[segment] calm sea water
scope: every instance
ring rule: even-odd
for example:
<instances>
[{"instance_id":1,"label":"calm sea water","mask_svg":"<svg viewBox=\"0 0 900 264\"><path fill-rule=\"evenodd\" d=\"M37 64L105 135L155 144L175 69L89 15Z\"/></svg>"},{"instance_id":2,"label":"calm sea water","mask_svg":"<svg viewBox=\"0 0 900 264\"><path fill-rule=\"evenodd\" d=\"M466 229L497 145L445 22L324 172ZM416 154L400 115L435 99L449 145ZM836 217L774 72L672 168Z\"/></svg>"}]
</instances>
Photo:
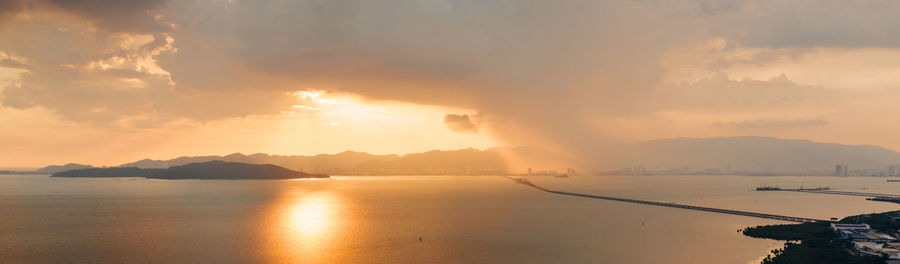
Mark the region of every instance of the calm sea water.
<instances>
[{"instance_id":1,"label":"calm sea water","mask_svg":"<svg viewBox=\"0 0 900 264\"><path fill-rule=\"evenodd\" d=\"M44 176L0 175L0 263L448 263L758 263L760 258L782 242L744 237L735 230L754 225L781 223L772 220L563 196L537 191L501 177L400 176L396 177L337 177L331 180L225 181L117 179L61 179ZM816 218L827 218L900 209L896 204L867 201L862 197L779 192L750 191L763 184L796 187L830 186L835 189L900 194L900 183L886 183L883 178L697 176L584 176L568 178L532 178L538 184L560 190Z\"/></svg>"}]
</instances>

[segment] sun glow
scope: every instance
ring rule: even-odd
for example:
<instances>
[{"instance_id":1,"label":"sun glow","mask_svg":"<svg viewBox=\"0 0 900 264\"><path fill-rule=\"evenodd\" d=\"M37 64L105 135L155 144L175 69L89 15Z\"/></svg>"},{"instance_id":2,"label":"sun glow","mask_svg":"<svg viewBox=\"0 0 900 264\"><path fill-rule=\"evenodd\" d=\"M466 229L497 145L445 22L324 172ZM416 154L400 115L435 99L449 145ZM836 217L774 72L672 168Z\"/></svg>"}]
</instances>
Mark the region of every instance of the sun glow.
<instances>
[{"instance_id":1,"label":"sun glow","mask_svg":"<svg viewBox=\"0 0 900 264\"><path fill-rule=\"evenodd\" d=\"M328 232L331 226L332 219L334 215L335 205L334 198L326 194L321 194L308 197L298 198L287 210L285 222L285 228L291 236L301 242L305 242L311 240L315 240Z\"/></svg>"},{"instance_id":2,"label":"sun glow","mask_svg":"<svg viewBox=\"0 0 900 264\"><path fill-rule=\"evenodd\" d=\"M265 138L264 142L270 142L269 149L261 149L257 152L297 154L297 150L312 151L308 154L340 152L346 150L352 150L376 153L406 153L424 151L435 149L454 149L470 147L485 148L497 146L488 127L481 127L482 133L456 133L449 130L443 122L444 116L448 113L470 113L471 109L464 109L429 106L391 101L371 100L349 93L332 93L320 90L311 89L289 93L296 99L290 110L269 118L269 124L253 123L258 127L268 127L269 131L278 132L261 138ZM317 136L332 138L325 146ZM374 137L382 140L373 141Z\"/></svg>"},{"instance_id":3,"label":"sun glow","mask_svg":"<svg viewBox=\"0 0 900 264\"><path fill-rule=\"evenodd\" d=\"M273 263L325 263L327 259L331 257L328 253L340 239L338 238L344 235L338 227L344 216L340 215L342 202L339 196L330 192L309 192L309 190L296 189L287 191L278 201L269 214L270 221L267 238L270 257ZM312 181L298 181L293 184L308 184Z\"/></svg>"}]
</instances>

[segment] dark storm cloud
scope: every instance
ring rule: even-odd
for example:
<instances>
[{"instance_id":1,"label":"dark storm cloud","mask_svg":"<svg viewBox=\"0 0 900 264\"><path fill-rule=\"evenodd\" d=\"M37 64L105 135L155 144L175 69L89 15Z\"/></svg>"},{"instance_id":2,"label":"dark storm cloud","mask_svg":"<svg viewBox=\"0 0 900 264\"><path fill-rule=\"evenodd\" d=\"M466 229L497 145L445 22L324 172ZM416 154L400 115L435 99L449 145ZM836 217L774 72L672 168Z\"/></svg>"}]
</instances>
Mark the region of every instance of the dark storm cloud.
<instances>
[{"instance_id":1,"label":"dark storm cloud","mask_svg":"<svg viewBox=\"0 0 900 264\"><path fill-rule=\"evenodd\" d=\"M94 0L0 0L0 25L12 15L28 10L34 11L51 10L74 14L90 21L99 27L107 30L119 32L157 32L165 30L168 26L157 22L155 16L165 4L165 0L118 0L114 1Z\"/></svg>"},{"instance_id":2,"label":"dark storm cloud","mask_svg":"<svg viewBox=\"0 0 900 264\"><path fill-rule=\"evenodd\" d=\"M155 21L153 11L156 11L164 6L166 0L116 0L112 1L100 0L40 0L51 5L83 17L95 23L96 26L113 31L136 32L156 32L164 30L168 27Z\"/></svg>"},{"instance_id":3,"label":"dark storm cloud","mask_svg":"<svg viewBox=\"0 0 900 264\"><path fill-rule=\"evenodd\" d=\"M38 19L13 25L10 18L3 23L0 51L25 59L20 67L28 72L0 93L3 105L13 107L42 106L76 121L107 122L129 118L210 120L254 114L276 113L291 106L291 92L303 89L320 89L358 94L370 98L470 108L489 118L481 125L491 126L501 139L515 145L542 142L586 156L602 151L618 127L602 123L606 120L635 118L670 109L705 111L748 110L810 102L828 97L822 88L798 85L784 77L767 80L733 80L721 75L682 85L665 84L660 58L675 48L721 37L734 42L734 47L847 47L894 46L900 45L899 1L754 1L661 1L280 1L18 1L0 0L0 5L20 12L33 4L37 10L59 10L91 22L99 32L57 30L76 23L54 23ZM140 47L122 48L127 32L152 35L152 40ZM153 58L166 73L137 69L138 58ZM112 69L90 66L122 60L135 64Z\"/></svg>"},{"instance_id":4,"label":"dark storm cloud","mask_svg":"<svg viewBox=\"0 0 900 264\"><path fill-rule=\"evenodd\" d=\"M804 104L810 104L826 102L832 99L831 91L816 86L800 85L792 81L784 74L765 80L743 79L737 80L731 79L725 74L718 74L689 84L659 89L654 96L652 102L662 108L668 109L704 111L745 111L757 109L765 109L788 108Z\"/></svg>"},{"instance_id":5,"label":"dark storm cloud","mask_svg":"<svg viewBox=\"0 0 900 264\"><path fill-rule=\"evenodd\" d=\"M25 7L25 0L0 0L0 18L5 15L15 14L22 11Z\"/></svg>"},{"instance_id":6,"label":"dark storm cloud","mask_svg":"<svg viewBox=\"0 0 900 264\"><path fill-rule=\"evenodd\" d=\"M766 47L900 47L900 25L897 14L900 10L900 1L884 0L851 1L829 0L764 1L760 0L743 0L741 1L717 1L730 3L728 8L716 10L718 23L712 26L717 34L732 35L745 45Z\"/></svg>"},{"instance_id":7,"label":"dark storm cloud","mask_svg":"<svg viewBox=\"0 0 900 264\"><path fill-rule=\"evenodd\" d=\"M21 0L0 0L0 15L4 14L20 12L23 8L24 4Z\"/></svg>"},{"instance_id":8,"label":"dark storm cloud","mask_svg":"<svg viewBox=\"0 0 900 264\"><path fill-rule=\"evenodd\" d=\"M574 143L598 134L587 133L585 125L598 116L647 112L634 103L643 99L659 84L663 71L657 60L668 46L692 39L694 35L677 33L677 29L690 28L687 20L664 20L667 11L654 8L652 4L632 1L388 1L384 2L362 1L235 1L212 5L189 2L168 3L179 26L173 33L179 52L159 56L162 65L171 71L175 83L198 89L229 87L244 83L259 83L254 89L282 90L295 89L300 85L279 85L270 81L256 82L247 72L263 73L314 87L359 94L371 98L472 108L494 117L489 124L505 137L510 127L524 126L530 133L517 133L517 137L531 134L577 148L594 148L590 144ZM509 141L538 141L533 138L510 138ZM248 85L237 85L235 89L243 89Z\"/></svg>"},{"instance_id":9,"label":"dark storm cloud","mask_svg":"<svg viewBox=\"0 0 900 264\"><path fill-rule=\"evenodd\" d=\"M448 126L449 129L455 132L477 132L478 125L471 120L469 115L465 114L461 115L455 114L447 114L444 119L444 123Z\"/></svg>"}]
</instances>

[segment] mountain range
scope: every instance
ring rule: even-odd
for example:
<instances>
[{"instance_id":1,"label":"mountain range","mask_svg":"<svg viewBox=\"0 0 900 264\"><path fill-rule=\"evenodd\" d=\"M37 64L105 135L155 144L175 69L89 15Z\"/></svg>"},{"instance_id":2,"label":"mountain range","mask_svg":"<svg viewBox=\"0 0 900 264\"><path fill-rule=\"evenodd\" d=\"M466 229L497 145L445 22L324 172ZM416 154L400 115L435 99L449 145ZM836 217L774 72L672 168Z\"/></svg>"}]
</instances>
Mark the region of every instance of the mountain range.
<instances>
[{"instance_id":1,"label":"mountain range","mask_svg":"<svg viewBox=\"0 0 900 264\"><path fill-rule=\"evenodd\" d=\"M319 174L311 174L293 170L270 164L251 164L234 162L214 161L193 163L165 168L108 167L104 168L85 168L53 173L50 177L87 178L103 178L136 177L155 179L226 179L230 180L247 179L263 180L280 179L326 178L330 176Z\"/></svg>"},{"instance_id":2,"label":"mountain range","mask_svg":"<svg viewBox=\"0 0 900 264\"><path fill-rule=\"evenodd\" d=\"M636 169L643 171L676 172L692 172L715 171L719 173L795 175L832 175L836 164L849 167L857 175L900 175L900 153L882 147L866 145L847 145L799 140L748 136L743 137L693 138L661 139L630 144L617 151L612 161L613 166L602 168L584 167L589 171L619 173L629 173ZM377 155L361 152L347 151L335 154L322 154L313 156L256 154L248 155L237 153L224 156L199 156L160 160L146 159L124 164L117 167L162 168L216 160L256 164L273 164L294 170L320 174L343 175L480 175L512 173L522 173L525 168L537 164L545 164L556 156L533 148L515 148L467 149L444 151L439 150L402 155ZM68 164L63 166L49 166L38 171L50 173L66 169L90 167L78 164ZM537 165L539 169L565 170L566 163L557 162L552 165Z\"/></svg>"},{"instance_id":3,"label":"mountain range","mask_svg":"<svg viewBox=\"0 0 900 264\"><path fill-rule=\"evenodd\" d=\"M401 175L424 174L430 175L437 174L457 175L474 174L501 174L507 172L505 160L497 151L489 150L483 151L475 149L463 149L448 151L433 151L403 155L375 155L361 152L347 151L336 154L321 154L313 156L293 155L271 155L259 153L250 155L237 153L224 156L213 156L181 157L169 160L154 160L146 159L120 165L119 167L157 168L165 168L193 163L217 160L255 164L273 164L290 169L312 173L332 174Z\"/></svg>"},{"instance_id":4,"label":"mountain range","mask_svg":"<svg viewBox=\"0 0 900 264\"><path fill-rule=\"evenodd\" d=\"M892 175L900 174L900 153L883 147L867 145L848 145L766 137L720 137L718 138L684 138L653 140L633 144L623 155L626 164L638 165L646 169L660 170L684 168L691 169L715 169L737 171L769 172L779 174L806 174L829 175L834 172L835 165L847 166L860 174L873 175L882 170L886 171L892 166L896 167Z\"/></svg>"}]
</instances>

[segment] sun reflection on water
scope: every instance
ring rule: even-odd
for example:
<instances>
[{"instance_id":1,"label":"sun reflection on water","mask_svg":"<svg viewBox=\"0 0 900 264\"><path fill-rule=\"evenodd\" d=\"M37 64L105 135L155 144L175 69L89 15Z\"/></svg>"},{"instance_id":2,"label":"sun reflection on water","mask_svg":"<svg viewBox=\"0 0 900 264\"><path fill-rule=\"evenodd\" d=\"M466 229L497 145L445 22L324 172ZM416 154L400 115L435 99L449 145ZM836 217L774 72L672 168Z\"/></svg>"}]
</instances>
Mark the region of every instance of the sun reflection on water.
<instances>
[{"instance_id":1,"label":"sun reflection on water","mask_svg":"<svg viewBox=\"0 0 900 264\"><path fill-rule=\"evenodd\" d=\"M336 227L340 221L340 210L341 202L338 196L330 192L310 192L306 190L290 191L278 201L272 212L269 238L268 254L274 258L269 262L288 263L327 263L329 258L329 249L333 247L339 233Z\"/></svg>"},{"instance_id":2,"label":"sun reflection on water","mask_svg":"<svg viewBox=\"0 0 900 264\"><path fill-rule=\"evenodd\" d=\"M329 196L317 195L318 196L306 197L295 200L295 203L290 205L285 214L286 219L284 223L287 230L293 237L302 241L307 240L314 240L329 231L330 226L334 213L332 210L334 206L333 198Z\"/></svg>"}]
</instances>

